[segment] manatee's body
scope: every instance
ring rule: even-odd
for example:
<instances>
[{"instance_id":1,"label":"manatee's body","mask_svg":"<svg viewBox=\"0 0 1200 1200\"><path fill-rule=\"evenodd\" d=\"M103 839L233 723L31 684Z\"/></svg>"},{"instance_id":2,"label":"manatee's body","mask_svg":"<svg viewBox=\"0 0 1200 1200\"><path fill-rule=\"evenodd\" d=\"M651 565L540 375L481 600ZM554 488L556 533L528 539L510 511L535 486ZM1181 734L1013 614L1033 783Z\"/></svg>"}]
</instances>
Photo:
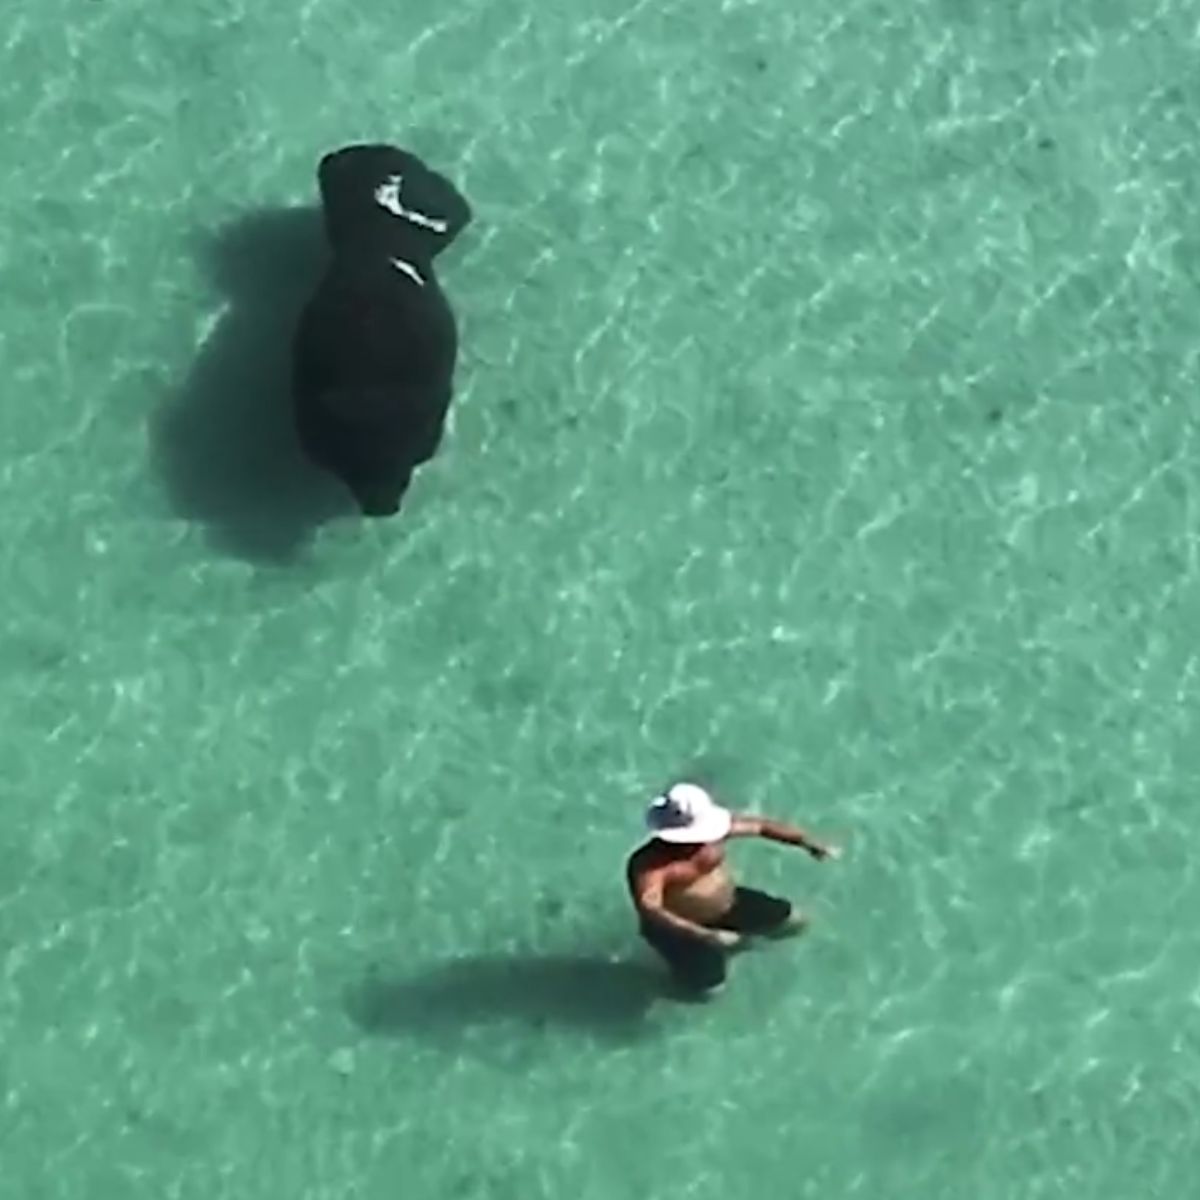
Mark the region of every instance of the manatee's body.
<instances>
[{"instance_id":1,"label":"manatee's body","mask_svg":"<svg viewBox=\"0 0 1200 1200\"><path fill-rule=\"evenodd\" d=\"M352 146L325 156L318 169L322 203L333 258L301 317L293 346L293 391L297 429L306 452L315 462L344 481L367 516L396 514L415 468L436 453L452 395L458 338L455 317L435 277L432 260L471 220L468 203L449 182L404 151L389 146Z\"/></svg>"}]
</instances>

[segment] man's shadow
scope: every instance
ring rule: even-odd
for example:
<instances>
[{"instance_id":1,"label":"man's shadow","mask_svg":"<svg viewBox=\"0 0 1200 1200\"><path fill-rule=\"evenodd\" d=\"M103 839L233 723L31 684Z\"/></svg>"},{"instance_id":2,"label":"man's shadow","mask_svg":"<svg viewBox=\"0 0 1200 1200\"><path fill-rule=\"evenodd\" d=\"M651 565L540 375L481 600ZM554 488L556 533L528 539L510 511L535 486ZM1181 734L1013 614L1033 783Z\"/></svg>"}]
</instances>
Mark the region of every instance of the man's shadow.
<instances>
[{"instance_id":1,"label":"man's shadow","mask_svg":"<svg viewBox=\"0 0 1200 1200\"><path fill-rule=\"evenodd\" d=\"M600 956L516 954L459 958L405 979L386 977L375 971L346 997L346 1008L353 1021L368 1034L389 1036L408 1035L435 1042L456 1042L481 1026L505 1024L538 1031L555 1026L570 1028L606 1042L630 1042L651 1034L650 1009L659 1000L684 998L673 993L669 978L652 964L608 959Z\"/></svg>"},{"instance_id":2,"label":"man's shadow","mask_svg":"<svg viewBox=\"0 0 1200 1200\"><path fill-rule=\"evenodd\" d=\"M280 563L293 560L321 523L354 511L351 499L338 482L317 469L303 454L293 425L290 390L291 343L300 312L316 286L328 257L320 210L308 207L260 210L221 228L206 238L201 251L210 279L228 305L206 340L180 396L154 415L152 434L153 451L177 516L204 524L221 550L255 561Z\"/></svg>"}]
</instances>

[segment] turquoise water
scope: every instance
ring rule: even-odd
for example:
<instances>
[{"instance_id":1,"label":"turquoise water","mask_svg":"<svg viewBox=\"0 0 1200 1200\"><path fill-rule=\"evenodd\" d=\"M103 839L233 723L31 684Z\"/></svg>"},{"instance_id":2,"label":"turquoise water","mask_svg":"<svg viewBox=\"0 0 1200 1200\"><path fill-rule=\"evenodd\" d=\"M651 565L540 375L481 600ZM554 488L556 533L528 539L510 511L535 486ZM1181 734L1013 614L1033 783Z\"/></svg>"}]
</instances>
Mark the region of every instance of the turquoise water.
<instances>
[{"instance_id":1,"label":"turquoise water","mask_svg":"<svg viewBox=\"0 0 1200 1200\"><path fill-rule=\"evenodd\" d=\"M0 1196L15 1200L503 1198L1134 1198L1190 1195L1200 1157L1200 936L1196 936L1198 529L1200 5L1079 4L577 2L561 6L310 1L302 6L17 0L5 10L0 321L5 622L0 633ZM278 449L277 381L291 314L314 269L306 217L320 153L361 137L400 141L455 178L477 212L443 269L464 333L459 396L444 453L419 476L403 520L364 526ZM658 999L653 962L633 938L619 873L647 795L678 772L844 843L845 860L827 866L770 846L737 849L744 879L795 896L815 917L809 937L739 958L720 1002L695 1008Z\"/></svg>"}]
</instances>

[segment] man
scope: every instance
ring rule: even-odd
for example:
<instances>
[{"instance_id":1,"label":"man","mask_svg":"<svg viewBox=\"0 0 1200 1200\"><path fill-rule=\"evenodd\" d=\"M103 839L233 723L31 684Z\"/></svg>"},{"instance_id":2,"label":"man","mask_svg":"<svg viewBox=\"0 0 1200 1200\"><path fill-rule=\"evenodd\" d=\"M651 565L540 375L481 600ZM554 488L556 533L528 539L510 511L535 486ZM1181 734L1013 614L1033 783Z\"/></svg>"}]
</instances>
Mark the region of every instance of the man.
<instances>
[{"instance_id":1,"label":"man","mask_svg":"<svg viewBox=\"0 0 1200 1200\"><path fill-rule=\"evenodd\" d=\"M666 961L677 980L690 990L705 992L718 988L726 979L727 953L751 935L776 935L801 929L805 922L787 900L736 885L725 863L724 843L731 837L758 837L800 847L819 860L837 856L835 851L797 828L769 819L735 814L718 804L705 789L690 783L677 783L650 804L645 821L653 836L629 856L626 880L640 920L640 934Z\"/></svg>"}]
</instances>

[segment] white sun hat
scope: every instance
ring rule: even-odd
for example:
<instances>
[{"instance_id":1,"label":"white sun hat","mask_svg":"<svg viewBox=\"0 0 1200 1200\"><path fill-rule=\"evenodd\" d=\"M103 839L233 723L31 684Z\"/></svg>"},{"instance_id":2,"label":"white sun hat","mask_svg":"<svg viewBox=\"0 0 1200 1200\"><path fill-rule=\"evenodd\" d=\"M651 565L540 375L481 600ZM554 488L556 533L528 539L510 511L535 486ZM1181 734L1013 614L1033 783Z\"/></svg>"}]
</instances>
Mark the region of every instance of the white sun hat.
<instances>
[{"instance_id":1,"label":"white sun hat","mask_svg":"<svg viewBox=\"0 0 1200 1200\"><path fill-rule=\"evenodd\" d=\"M728 836L732 823L732 814L717 803L704 788L689 783L677 783L652 801L646 813L646 823L655 838L666 842L680 844L701 844L719 841Z\"/></svg>"}]
</instances>

